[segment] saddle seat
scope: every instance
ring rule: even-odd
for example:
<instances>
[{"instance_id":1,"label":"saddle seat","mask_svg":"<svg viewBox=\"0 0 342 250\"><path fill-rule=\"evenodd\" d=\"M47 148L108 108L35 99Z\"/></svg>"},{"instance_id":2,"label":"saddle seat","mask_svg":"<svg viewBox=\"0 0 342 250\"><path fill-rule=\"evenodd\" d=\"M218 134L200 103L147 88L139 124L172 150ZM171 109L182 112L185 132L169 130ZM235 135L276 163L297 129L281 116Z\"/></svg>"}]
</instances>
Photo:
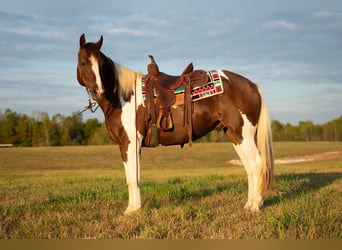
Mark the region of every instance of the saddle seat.
<instances>
[{"instance_id":1,"label":"saddle seat","mask_svg":"<svg viewBox=\"0 0 342 250\"><path fill-rule=\"evenodd\" d=\"M193 64L191 63L185 68L180 76L173 76L159 71L159 68L155 61L154 57L151 55L149 55L151 62L147 68L148 75L147 76L151 82L152 81L154 85L166 89L171 90L175 90L183 86L185 82L190 82L193 87L199 86L207 83L208 79L207 73L203 70L193 70Z\"/></svg>"},{"instance_id":2,"label":"saddle seat","mask_svg":"<svg viewBox=\"0 0 342 250\"><path fill-rule=\"evenodd\" d=\"M181 87L185 87L184 104L184 126L187 125L190 145L192 141L192 100L191 91L193 87L200 86L208 82L208 76L206 71L193 69L193 64L191 63L185 68L180 76L173 76L159 71L159 68L155 61L153 56L149 55L151 62L147 67L148 74L145 76L147 110L148 120L160 130L167 132L168 131L172 131L174 125L171 115L170 108L176 101L175 90ZM154 89L157 93L157 98L158 111L155 106L155 102Z\"/></svg>"}]
</instances>

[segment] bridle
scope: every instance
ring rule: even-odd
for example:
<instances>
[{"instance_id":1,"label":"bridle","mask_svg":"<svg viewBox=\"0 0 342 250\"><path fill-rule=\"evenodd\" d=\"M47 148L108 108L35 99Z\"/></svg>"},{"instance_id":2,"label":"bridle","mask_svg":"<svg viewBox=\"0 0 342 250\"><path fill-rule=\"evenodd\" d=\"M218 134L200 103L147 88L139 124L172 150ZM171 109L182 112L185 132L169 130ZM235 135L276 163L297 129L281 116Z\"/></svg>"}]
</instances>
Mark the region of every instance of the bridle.
<instances>
[{"instance_id":1,"label":"bridle","mask_svg":"<svg viewBox=\"0 0 342 250\"><path fill-rule=\"evenodd\" d=\"M93 113L95 113L99 107L99 104L97 102L95 97L94 97L89 89L86 89L86 90L88 94L88 106L85 106L83 110L75 114L74 116L77 116L88 110L89 110ZM96 101L91 101L94 100Z\"/></svg>"}]
</instances>

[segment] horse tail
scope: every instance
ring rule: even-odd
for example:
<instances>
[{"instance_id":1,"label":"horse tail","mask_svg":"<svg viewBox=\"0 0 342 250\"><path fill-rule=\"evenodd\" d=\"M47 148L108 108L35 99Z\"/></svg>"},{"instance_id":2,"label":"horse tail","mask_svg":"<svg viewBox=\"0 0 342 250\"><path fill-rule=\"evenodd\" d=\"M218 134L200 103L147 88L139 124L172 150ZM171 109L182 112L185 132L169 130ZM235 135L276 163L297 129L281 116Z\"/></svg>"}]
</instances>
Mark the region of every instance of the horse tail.
<instances>
[{"instance_id":1,"label":"horse tail","mask_svg":"<svg viewBox=\"0 0 342 250\"><path fill-rule=\"evenodd\" d=\"M257 146L260 153L261 159L261 181L260 185L261 190L265 191L270 189L272 185L273 181L274 163L273 153L272 140L272 136L271 123L269 113L267 108L262 90L258 86L258 90L261 98L261 108L258 122L257 133L256 140L257 138Z\"/></svg>"}]
</instances>

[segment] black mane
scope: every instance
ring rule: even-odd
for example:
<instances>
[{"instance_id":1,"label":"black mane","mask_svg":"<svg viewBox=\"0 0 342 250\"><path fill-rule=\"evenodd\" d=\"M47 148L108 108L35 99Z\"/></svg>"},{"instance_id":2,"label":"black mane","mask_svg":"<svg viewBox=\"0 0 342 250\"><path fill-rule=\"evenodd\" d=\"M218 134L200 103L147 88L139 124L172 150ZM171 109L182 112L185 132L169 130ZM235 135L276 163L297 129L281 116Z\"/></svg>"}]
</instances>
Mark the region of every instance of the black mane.
<instances>
[{"instance_id":1,"label":"black mane","mask_svg":"<svg viewBox=\"0 0 342 250\"><path fill-rule=\"evenodd\" d=\"M119 107L121 106L120 102L118 102L119 98L118 97L118 89L119 87L118 82L117 71L116 73L115 63L108 57L101 52L100 52L102 63L101 61L100 71L100 75L102 82L104 90L103 96L107 99L112 103L113 107Z\"/></svg>"}]
</instances>

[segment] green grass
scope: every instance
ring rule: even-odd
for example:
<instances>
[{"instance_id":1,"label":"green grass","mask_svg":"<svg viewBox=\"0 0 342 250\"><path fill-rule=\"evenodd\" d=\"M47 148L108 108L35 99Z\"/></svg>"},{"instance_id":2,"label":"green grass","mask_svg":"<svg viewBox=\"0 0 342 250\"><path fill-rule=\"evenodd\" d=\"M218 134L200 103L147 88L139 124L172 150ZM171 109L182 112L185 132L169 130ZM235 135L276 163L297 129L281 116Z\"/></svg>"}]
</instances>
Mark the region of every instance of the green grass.
<instances>
[{"instance_id":1,"label":"green grass","mask_svg":"<svg viewBox=\"0 0 342 250\"><path fill-rule=\"evenodd\" d=\"M265 207L260 214L255 215L243 209L247 194L247 179L242 166L229 165L229 160L237 157L230 144L218 143L216 144L194 144L192 149L186 146L182 149L178 147L161 147L150 149L143 149L142 168L142 210L132 216L124 216L123 212L127 205L128 194L118 148L114 146L60 147L54 148L22 148L0 149L0 238L64 238L117 238L190 239L194 238L217 239L256 239L268 238L295 239L341 239L342 157L318 161L276 166L276 179L273 191L268 194L265 200ZM312 154L333 151L342 151L342 143L275 143L275 158Z\"/></svg>"}]
</instances>

